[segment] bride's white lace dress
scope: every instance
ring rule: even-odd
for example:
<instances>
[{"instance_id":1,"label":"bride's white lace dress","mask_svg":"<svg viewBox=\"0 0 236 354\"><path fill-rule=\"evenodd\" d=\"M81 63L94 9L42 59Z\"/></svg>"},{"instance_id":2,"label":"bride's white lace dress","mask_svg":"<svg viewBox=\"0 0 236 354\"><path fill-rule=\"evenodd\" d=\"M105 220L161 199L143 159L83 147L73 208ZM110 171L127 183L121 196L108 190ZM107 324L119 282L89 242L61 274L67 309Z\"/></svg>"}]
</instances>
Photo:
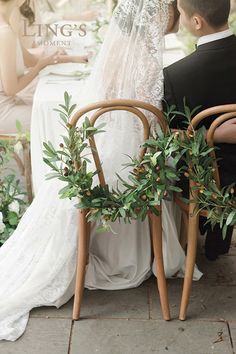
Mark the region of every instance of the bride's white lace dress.
<instances>
[{"instance_id":1,"label":"bride's white lace dress","mask_svg":"<svg viewBox=\"0 0 236 354\"><path fill-rule=\"evenodd\" d=\"M75 201L58 199L58 191L63 184L55 179L42 184L33 202L23 217L17 229L11 237L0 249L0 339L15 340L24 332L29 316L29 312L33 307L46 306L60 306L69 300L73 295L76 263L77 227L77 212L74 207ZM85 286L90 289L120 289L136 287L150 276L152 264L149 229L148 221L140 222L133 221L132 224L125 225L116 223L112 226L116 234L97 234L92 230L89 261L86 274ZM122 61L128 48L129 57L132 63L132 52L135 55L133 34L138 38L137 24L124 21L126 17L124 12L130 9L135 19L137 4L142 3L138 17L139 24L143 13L148 14L147 10L152 10L150 14L151 18L154 12L149 6L155 5L156 15L160 15L163 22L168 20L168 6L169 0L164 1L154 0L141 1L137 0L124 0L121 4L114 17L117 33L114 32L114 22L111 26L110 38L106 41L92 77L93 87L98 89L98 83L103 86L102 97L113 97L142 98L159 105L162 95L162 77L160 69L155 76L150 77L150 70L158 67L149 65L147 70L141 64L141 72L136 71L137 66L133 65L135 74L141 79L134 82L125 76L127 72L119 73L120 82L115 75L118 67L122 71ZM108 141L106 134L102 134L97 137L97 144L102 157L104 171L108 184L115 184L115 171L120 172L120 166L128 160L123 154L135 155L141 140L141 133L133 118L123 114L121 120L112 115L105 129L111 135ZM178 241L177 219L175 207L172 202L163 202L163 250L166 275L170 277L184 267L185 255ZM114 44L111 39L120 33L123 25L122 37L125 34L126 42L118 41L121 54L116 51L116 55L107 55L110 67L104 59L104 51L109 51ZM144 26L140 26L140 37L145 40L144 33ZM128 61L123 61L124 66L132 73ZM149 74L147 85L140 85ZM196 270L195 274L196 280L202 275ZM118 58L118 66L114 65L115 57ZM131 42L127 47L127 35ZM155 100L147 97L148 92ZM159 31L158 35L163 36L163 31ZM122 82L123 90L118 90ZM152 63L146 56L145 61ZM129 86L124 85L130 81ZM119 23L119 17L123 21ZM134 34L131 30L134 26Z\"/></svg>"}]
</instances>

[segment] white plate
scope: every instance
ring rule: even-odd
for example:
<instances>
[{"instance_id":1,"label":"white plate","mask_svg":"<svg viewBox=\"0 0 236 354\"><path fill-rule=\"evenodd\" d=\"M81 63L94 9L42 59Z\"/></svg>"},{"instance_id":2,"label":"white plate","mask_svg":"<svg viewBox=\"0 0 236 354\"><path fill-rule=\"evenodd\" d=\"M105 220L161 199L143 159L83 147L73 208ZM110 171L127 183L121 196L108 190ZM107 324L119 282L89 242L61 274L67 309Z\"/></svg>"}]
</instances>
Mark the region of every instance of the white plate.
<instances>
[{"instance_id":1,"label":"white plate","mask_svg":"<svg viewBox=\"0 0 236 354\"><path fill-rule=\"evenodd\" d=\"M63 63L61 64L50 65L40 71L39 76L39 77L43 77L51 74L53 75L71 77L78 77L87 76L90 74L90 70L87 69L84 64L72 63Z\"/></svg>"}]
</instances>

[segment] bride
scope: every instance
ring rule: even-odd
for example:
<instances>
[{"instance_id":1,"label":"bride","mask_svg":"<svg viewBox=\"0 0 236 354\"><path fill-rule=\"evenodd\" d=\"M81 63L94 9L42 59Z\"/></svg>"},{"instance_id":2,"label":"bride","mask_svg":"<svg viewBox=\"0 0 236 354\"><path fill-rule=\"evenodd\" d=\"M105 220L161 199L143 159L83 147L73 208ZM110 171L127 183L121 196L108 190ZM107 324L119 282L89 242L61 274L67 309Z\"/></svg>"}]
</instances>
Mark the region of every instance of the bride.
<instances>
[{"instance_id":1,"label":"bride","mask_svg":"<svg viewBox=\"0 0 236 354\"><path fill-rule=\"evenodd\" d=\"M26 327L30 311L33 307L46 306L60 306L65 303L73 296L76 263L77 226L77 212L74 207L75 201L58 199L58 191L62 186L58 180L50 180L43 183L37 193L35 199L23 217L17 229L0 250L0 338L13 341L22 335ZM105 40L81 100L82 104L103 99L120 98L129 98L143 100L161 108L163 94L162 56L164 35L174 30L178 19L176 1L168 0L121 0L114 14ZM117 235L108 234L96 235L92 229L89 260L86 273L85 286L90 289L124 289L138 286L151 275L151 251L148 221L142 223L133 220L132 224L117 223L113 227ZM116 118L112 113L107 121L106 130L112 137L113 151L106 136L101 133L96 140L98 148L101 153L104 170L109 184L114 184L115 171L126 159L122 160L124 154L135 155L141 140L140 128L133 117L128 115L123 119L125 114ZM178 241L178 233L175 221L175 211L173 202L163 202L163 250L166 275L170 277L183 270L185 255ZM201 273L196 270L194 279L200 279ZM32 131L32 142L34 142L33 135L38 133Z\"/></svg>"}]
</instances>

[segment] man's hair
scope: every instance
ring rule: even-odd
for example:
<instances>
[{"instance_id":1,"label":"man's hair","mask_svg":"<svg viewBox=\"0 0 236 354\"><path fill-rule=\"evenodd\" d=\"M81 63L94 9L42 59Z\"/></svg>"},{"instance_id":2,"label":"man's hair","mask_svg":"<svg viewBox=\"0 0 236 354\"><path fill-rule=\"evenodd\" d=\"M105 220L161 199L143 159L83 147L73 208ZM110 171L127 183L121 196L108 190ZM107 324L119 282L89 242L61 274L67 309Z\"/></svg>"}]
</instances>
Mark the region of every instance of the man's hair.
<instances>
[{"instance_id":1,"label":"man's hair","mask_svg":"<svg viewBox=\"0 0 236 354\"><path fill-rule=\"evenodd\" d=\"M217 28L227 23L230 11L230 0L181 0L180 2L181 6L190 18L194 14L198 14L202 16L212 28Z\"/></svg>"},{"instance_id":2,"label":"man's hair","mask_svg":"<svg viewBox=\"0 0 236 354\"><path fill-rule=\"evenodd\" d=\"M175 0L171 3L174 11L173 10L174 14L174 26L179 20L180 14L178 10L177 4L177 0Z\"/></svg>"},{"instance_id":3,"label":"man's hair","mask_svg":"<svg viewBox=\"0 0 236 354\"><path fill-rule=\"evenodd\" d=\"M27 19L28 19L29 25L32 25L35 21L35 15L31 7L30 6L30 0L25 0L23 4L20 7L20 12L22 15L23 16Z\"/></svg>"}]
</instances>

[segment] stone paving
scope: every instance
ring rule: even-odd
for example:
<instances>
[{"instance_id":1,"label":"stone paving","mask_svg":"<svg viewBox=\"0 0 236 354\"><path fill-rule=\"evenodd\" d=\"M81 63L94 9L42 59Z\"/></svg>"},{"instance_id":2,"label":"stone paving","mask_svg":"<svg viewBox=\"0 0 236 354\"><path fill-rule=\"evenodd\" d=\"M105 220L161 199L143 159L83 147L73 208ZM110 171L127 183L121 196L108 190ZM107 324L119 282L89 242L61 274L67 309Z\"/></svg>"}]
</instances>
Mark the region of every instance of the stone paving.
<instances>
[{"instance_id":1,"label":"stone paving","mask_svg":"<svg viewBox=\"0 0 236 354\"><path fill-rule=\"evenodd\" d=\"M184 322L178 321L178 314L182 283L182 279L173 279L168 281L172 321L164 322L161 318L161 313L155 278L150 278L140 288L120 291L85 291L82 307L82 319L76 322L71 321L72 305L72 300L60 309L41 307L32 311L26 333L15 343L0 341L0 354L142 354L150 354L154 353L165 354L236 354L236 243L233 243L229 256L223 256L215 262L208 262L202 253L202 247L199 251L198 264L204 275L200 281L193 284L188 314L188 320Z\"/></svg>"}]
</instances>

